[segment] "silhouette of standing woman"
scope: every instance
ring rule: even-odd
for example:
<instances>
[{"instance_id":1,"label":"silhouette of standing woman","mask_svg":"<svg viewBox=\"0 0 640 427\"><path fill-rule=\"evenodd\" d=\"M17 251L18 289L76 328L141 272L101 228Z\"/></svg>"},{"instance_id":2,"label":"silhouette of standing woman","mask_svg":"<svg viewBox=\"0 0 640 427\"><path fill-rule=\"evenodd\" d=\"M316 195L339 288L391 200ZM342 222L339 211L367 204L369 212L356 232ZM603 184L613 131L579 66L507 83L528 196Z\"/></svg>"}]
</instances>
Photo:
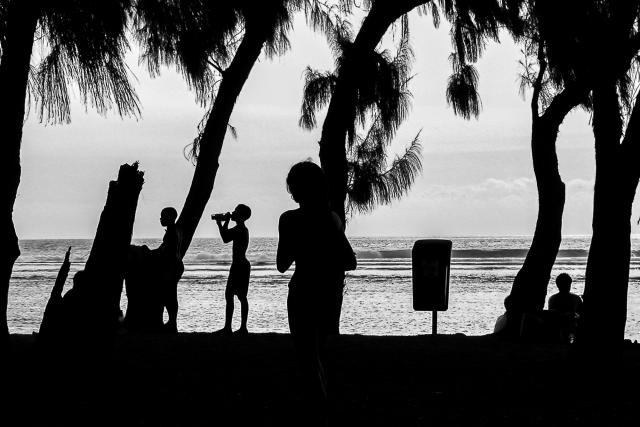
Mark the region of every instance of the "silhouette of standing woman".
<instances>
[{"instance_id":1,"label":"silhouette of standing woman","mask_svg":"<svg viewBox=\"0 0 640 427\"><path fill-rule=\"evenodd\" d=\"M277 254L277 268L283 274L295 261L295 270L290 281L287 304L289 325L307 397L319 420L325 419L326 385L322 362L322 357L327 336L333 329L334 315L342 288L344 271L356 269L356 258L343 230L342 224L338 216L330 210L325 177L320 167L310 160L293 165L287 177L287 187L294 201L301 205L298 209L287 211L281 215L279 223L279 238Z\"/></svg>"}]
</instances>

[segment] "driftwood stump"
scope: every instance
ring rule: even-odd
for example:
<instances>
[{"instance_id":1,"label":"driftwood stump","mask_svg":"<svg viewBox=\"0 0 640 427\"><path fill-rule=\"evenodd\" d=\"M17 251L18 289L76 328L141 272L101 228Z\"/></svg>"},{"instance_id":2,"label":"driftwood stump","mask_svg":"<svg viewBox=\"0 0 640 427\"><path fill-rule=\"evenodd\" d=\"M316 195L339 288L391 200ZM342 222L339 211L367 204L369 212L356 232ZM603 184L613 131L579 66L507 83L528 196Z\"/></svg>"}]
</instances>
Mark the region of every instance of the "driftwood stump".
<instances>
[{"instance_id":1,"label":"driftwood stump","mask_svg":"<svg viewBox=\"0 0 640 427\"><path fill-rule=\"evenodd\" d=\"M111 332L115 330L120 310L120 301L127 262L129 248L131 241L138 199L144 181L143 172L138 170L138 162L131 165L125 164L120 167L117 181L110 181L106 203L100 218L92 248L85 267L89 288L87 295L89 299L87 307L93 307L92 312L86 314L87 318L81 320L103 332Z\"/></svg>"},{"instance_id":2,"label":"driftwood stump","mask_svg":"<svg viewBox=\"0 0 640 427\"><path fill-rule=\"evenodd\" d=\"M68 337L74 340L104 342L105 338L115 333L120 312L120 301L139 195L144 181L143 172L138 170L138 162L131 165L125 164L120 167L117 180L110 182L105 206L100 218L90 254L87 260L84 271L77 272L73 279L73 288L66 293L60 306L60 320L52 327L47 326L55 335Z\"/></svg>"},{"instance_id":3,"label":"driftwood stump","mask_svg":"<svg viewBox=\"0 0 640 427\"><path fill-rule=\"evenodd\" d=\"M145 246L130 245L129 254L129 265L125 281L126 292L128 304L125 319L125 327L130 332L158 332L162 330L163 324L164 300L161 285L161 275L160 270L166 266L161 265L161 261L154 251Z\"/></svg>"}]
</instances>

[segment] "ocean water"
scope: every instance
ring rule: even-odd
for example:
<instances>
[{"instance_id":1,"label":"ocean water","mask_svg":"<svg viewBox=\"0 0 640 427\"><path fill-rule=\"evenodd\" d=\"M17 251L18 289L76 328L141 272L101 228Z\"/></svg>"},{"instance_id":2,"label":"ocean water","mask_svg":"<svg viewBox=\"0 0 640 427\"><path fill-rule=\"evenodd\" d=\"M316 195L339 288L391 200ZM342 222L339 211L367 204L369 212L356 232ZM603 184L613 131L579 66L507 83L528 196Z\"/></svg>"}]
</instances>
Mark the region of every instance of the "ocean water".
<instances>
[{"instance_id":1,"label":"ocean water","mask_svg":"<svg viewBox=\"0 0 640 427\"><path fill-rule=\"evenodd\" d=\"M411 250L416 238L350 238L358 258L358 269L348 274L340 331L351 334L384 335L411 335L431 333L431 313L412 311ZM522 263L530 243L530 237L454 237L450 284L449 310L438 314L438 331L442 333L486 334L492 332L495 320L503 311L503 299L508 294L513 280ZM29 334L38 330L48 297L67 247L73 246L68 286L75 271L82 269L90 250L92 240L21 240L22 255L15 265L9 295L8 321L11 332ZM220 239L195 239L185 258L185 272L178 286L179 310L178 325L180 331L213 331L222 327L224 322L224 291L230 262L231 246L223 244ZM249 294L249 329L253 332L288 332L286 306L287 286L291 273L281 274L275 269L276 238L252 238L248 253L252 266ZM565 271L574 278L573 292L582 295L589 237L565 237L552 276ZM626 333L627 338L640 340L640 239L633 239ZM160 240L137 240L133 243L158 247ZM239 324L239 306L234 316L234 330ZM557 291L552 280L548 290L548 296ZM123 293L121 305L126 312L126 297Z\"/></svg>"}]
</instances>

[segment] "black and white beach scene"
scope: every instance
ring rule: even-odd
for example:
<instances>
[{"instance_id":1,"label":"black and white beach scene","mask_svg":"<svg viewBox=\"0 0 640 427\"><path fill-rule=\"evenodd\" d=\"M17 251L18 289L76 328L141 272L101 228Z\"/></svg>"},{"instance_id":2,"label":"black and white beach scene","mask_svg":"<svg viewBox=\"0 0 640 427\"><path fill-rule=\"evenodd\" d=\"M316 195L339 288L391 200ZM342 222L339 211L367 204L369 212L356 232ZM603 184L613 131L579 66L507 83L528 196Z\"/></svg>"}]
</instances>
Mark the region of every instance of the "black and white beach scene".
<instances>
[{"instance_id":1,"label":"black and white beach scene","mask_svg":"<svg viewBox=\"0 0 640 427\"><path fill-rule=\"evenodd\" d=\"M640 0L0 0L0 110L2 269L0 296L0 424L4 426L112 425L131 426L628 426L637 424L640 395L640 155Z\"/></svg>"}]
</instances>

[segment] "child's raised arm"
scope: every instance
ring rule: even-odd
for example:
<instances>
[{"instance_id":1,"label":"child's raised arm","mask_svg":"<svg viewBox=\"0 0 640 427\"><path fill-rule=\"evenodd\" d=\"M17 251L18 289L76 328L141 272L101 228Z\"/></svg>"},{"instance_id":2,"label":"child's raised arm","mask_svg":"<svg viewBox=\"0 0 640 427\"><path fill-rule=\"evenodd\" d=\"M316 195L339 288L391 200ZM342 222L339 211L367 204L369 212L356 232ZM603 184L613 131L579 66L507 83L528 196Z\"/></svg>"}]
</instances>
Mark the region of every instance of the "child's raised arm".
<instances>
[{"instance_id":1,"label":"child's raised arm","mask_svg":"<svg viewBox=\"0 0 640 427\"><path fill-rule=\"evenodd\" d=\"M235 227L231 229L228 228L229 223L230 219L228 218L224 220L224 222L220 220L216 220L219 229L220 235L224 243L227 243L233 240Z\"/></svg>"}]
</instances>

